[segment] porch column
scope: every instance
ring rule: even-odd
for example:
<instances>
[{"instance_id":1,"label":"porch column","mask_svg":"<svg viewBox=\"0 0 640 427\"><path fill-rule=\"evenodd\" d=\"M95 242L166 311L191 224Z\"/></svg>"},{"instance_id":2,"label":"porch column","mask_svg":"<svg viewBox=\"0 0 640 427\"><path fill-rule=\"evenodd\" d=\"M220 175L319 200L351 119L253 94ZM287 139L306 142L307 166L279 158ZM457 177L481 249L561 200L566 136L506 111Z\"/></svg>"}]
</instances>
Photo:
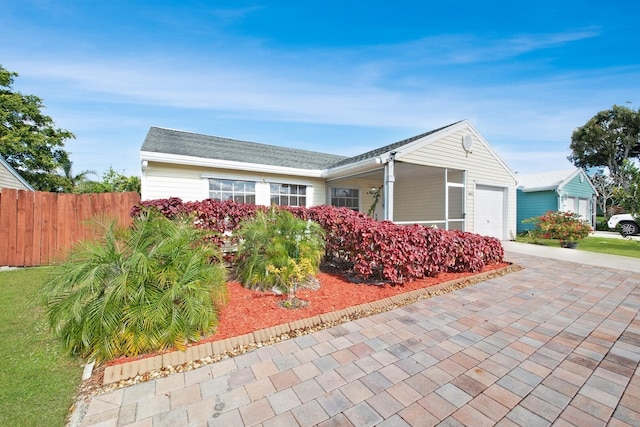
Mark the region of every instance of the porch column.
<instances>
[{"instance_id":1,"label":"porch column","mask_svg":"<svg viewBox=\"0 0 640 427\"><path fill-rule=\"evenodd\" d=\"M395 152L390 154L385 166L384 200L385 204L384 217L385 220L393 221L393 216L394 208L393 204L394 194L395 172L394 173L395 156Z\"/></svg>"},{"instance_id":2,"label":"porch column","mask_svg":"<svg viewBox=\"0 0 640 427\"><path fill-rule=\"evenodd\" d=\"M445 230L449 230L449 197L448 174L448 169L444 168L444 196L445 201L444 206L444 214L445 226Z\"/></svg>"}]
</instances>

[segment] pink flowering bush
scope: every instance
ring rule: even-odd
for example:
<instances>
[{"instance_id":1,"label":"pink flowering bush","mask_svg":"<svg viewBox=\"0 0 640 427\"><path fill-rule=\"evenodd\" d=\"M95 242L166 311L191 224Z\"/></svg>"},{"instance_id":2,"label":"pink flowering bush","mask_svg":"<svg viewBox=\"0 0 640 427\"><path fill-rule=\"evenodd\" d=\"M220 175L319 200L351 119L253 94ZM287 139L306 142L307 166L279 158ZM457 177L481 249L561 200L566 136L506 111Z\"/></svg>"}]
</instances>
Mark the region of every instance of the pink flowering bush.
<instances>
[{"instance_id":1,"label":"pink flowering bush","mask_svg":"<svg viewBox=\"0 0 640 427\"><path fill-rule=\"evenodd\" d=\"M554 211L549 211L540 216L527 219L522 222L527 223L531 223L535 224L537 228L533 232L534 236L547 239L555 239L561 242L576 242L587 237L591 231L591 226L581 219L578 214L572 212Z\"/></svg>"}]
</instances>

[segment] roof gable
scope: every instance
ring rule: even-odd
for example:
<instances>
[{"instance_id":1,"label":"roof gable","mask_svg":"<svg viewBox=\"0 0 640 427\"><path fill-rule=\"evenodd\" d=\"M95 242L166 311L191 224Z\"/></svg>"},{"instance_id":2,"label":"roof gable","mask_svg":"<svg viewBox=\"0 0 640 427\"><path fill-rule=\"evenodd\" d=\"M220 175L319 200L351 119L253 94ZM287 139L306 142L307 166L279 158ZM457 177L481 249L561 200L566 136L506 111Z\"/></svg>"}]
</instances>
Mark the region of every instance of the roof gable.
<instances>
[{"instance_id":1,"label":"roof gable","mask_svg":"<svg viewBox=\"0 0 640 427\"><path fill-rule=\"evenodd\" d=\"M592 187L593 187L583 170L578 168L574 168L570 169L560 170L532 174L518 175L518 189L527 192L538 191L555 190L560 189L571 181L577 176L581 174L585 175L586 181Z\"/></svg>"},{"instance_id":2,"label":"roof gable","mask_svg":"<svg viewBox=\"0 0 640 427\"><path fill-rule=\"evenodd\" d=\"M346 157L336 155L244 141L205 135L157 127L151 127L142 146L142 151L228 161L303 169L320 170L328 167L337 162L342 161Z\"/></svg>"},{"instance_id":3,"label":"roof gable","mask_svg":"<svg viewBox=\"0 0 640 427\"><path fill-rule=\"evenodd\" d=\"M332 167L339 167L365 160L374 158L402 147L410 144L416 141L459 123L457 122L452 124L430 131L411 137L365 153L353 157L347 158L337 163L332 165Z\"/></svg>"}]
</instances>

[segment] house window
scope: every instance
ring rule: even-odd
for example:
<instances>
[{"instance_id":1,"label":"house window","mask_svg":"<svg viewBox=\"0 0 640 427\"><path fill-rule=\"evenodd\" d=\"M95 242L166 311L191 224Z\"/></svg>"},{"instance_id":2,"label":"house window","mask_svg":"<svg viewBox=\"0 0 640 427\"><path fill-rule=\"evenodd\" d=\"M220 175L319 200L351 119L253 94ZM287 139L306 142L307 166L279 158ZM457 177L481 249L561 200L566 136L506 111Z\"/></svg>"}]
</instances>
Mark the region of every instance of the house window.
<instances>
[{"instance_id":1,"label":"house window","mask_svg":"<svg viewBox=\"0 0 640 427\"><path fill-rule=\"evenodd\" d=\"M349 188L331 188L331 205L337 207L346 207L355 211L359 211L359 189Z\"/></svg>"},{"instance_id":2,"label":"house window","mask_svg":"<svg viewBox=\"0 0 640 427\"><path fill-rule=\"evenodd\" d=\"M275 183L270 183L270 197L271 205L290 206L297 206L306 207L306 186L302 185L281 184Z\"/></svg>"},{"instance_id":3,"label":"house window","mask_svg":"<svg viewBox=\"0 0 640 427\"><path fill-rule=\"evenodd\" d=\"M232 200L239 203L255 204L255 182L234 180L214 179L209 179L209 197L214 200L224 201L228 200Z\"/></svg>"}]
</instances>

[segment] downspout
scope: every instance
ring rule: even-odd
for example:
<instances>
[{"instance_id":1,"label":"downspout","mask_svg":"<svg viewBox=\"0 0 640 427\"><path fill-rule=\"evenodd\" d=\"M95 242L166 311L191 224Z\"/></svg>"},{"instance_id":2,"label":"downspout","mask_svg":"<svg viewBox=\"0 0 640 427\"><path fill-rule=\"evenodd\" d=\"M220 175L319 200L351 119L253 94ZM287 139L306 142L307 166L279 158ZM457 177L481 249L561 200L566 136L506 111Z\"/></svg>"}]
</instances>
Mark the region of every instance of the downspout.
<instances>
[{"instance_id":1,"label":"downspout","mask_svg":"<svg viewBox=\"0 0 640 427\"><path fill-rule=\"evenodd\" d=\"M467 227L467 172L466 168L463 172L463 196L462 194L463 199L462 204L463 202L463 213L462 211L463 224L462 222L463 231L467 231L470 227Z\"/></svg>"},{"instance_id":2,"label":"downspout","mask_svg":"<svg viewBox=\"0 0 640 427\"><path fill-rule=\"evenodd\" d=\"M395 170L395 157L396 153L392 152L389 157L385 165L385 174L384 197L385 205L384 218L389 221L393 221L393 215L394 209L393 202L394 196Z\"/></svg>"}]
</instances>

